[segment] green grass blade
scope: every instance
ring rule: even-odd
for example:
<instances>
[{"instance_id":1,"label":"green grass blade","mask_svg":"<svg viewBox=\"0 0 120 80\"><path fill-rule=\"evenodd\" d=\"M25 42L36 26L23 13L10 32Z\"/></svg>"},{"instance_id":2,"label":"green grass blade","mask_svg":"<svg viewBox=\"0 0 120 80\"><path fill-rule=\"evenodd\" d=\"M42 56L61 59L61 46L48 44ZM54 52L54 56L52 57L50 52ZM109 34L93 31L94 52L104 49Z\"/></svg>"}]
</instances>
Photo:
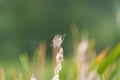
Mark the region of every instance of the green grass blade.
<instances>
[{"instance_id":1,"label":"green grass blade","mask_svg":"<svg viewBox=\"0 0 120 80\"><path fill-rule=\"evenodd\" d=\"M114 76L116 76L116 75L118 71L119 67L117 63L116 63L111 66L115 69L111 69L113 70L110 72L108 80L113 80Z\"/></svg>"},{"instance_id":2,"label":"green grass blade","mask_svg":"<svg viewBox=\"0 0 120 80\"><path fill-rule=\"evenodd\" d=\"M120 42L110 53L100 65L98 68L98 72L99 74L103 74L105 70L106 70L108 66L112 64L118 57L120 54Z\"/></svg>"},{"instance_id":3,"label":"green grass blade","mask_svg":"<svg viewBox=\"0 0 120 80\"><path fill-rule=\"evenodd\" d=\"M28 53L24 53L24 54L19 55L19 59L22 65L25 70L29 70L29 58L27 54Z\"/></svg>"}]
</instances>

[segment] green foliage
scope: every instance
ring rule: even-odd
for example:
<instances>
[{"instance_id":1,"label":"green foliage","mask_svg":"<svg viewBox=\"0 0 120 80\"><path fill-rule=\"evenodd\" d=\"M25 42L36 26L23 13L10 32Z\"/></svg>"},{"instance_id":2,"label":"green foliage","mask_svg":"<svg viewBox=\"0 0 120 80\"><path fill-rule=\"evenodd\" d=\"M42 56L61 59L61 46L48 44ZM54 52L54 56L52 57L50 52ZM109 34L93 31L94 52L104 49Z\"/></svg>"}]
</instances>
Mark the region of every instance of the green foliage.
<instances>
[{"instance_id":1,"label":"green foliage","mask_svg":"<svg viewBox=\"0 0 120 80\"><path fill-rule=\"evenodd\" d=\"M102 59L100 63L98 62L96 66L96 63L93 64L92 67L91 71L88 73L91 74L92 72L93 71L97 69L98 73L100 74L101 80L119 80L120 64L120 59L118 59L118 57L120 54L120 44L118 44L106 57L104 56L105 58L104 59L100 57L100 55L98 55L98 57L92 62L94 62L99 61L98 58ZM39 57L38 52L35 51L35 52L31 60L29 60L29 56L25 53L19 56L20 61L22 69L24 69L20 72L16 69L18 68L11 68L9 71L8 75L6 79L13 80L13 79L24 80L29 80L33 72L34 72L37 78L38 78L39 72L39 70L40 66L38 66L39 60L38 62L40 55ZM70 60L65 59L65 60L62 65L63 65L62 70L60 73L60 80L76 80L78 77L78 75L80 67L77 67L78 63L76 64L75 60L73 59L68 59ZM44 69L45 73L45 80L47 80L51 78L52 78L53 75L52 70L52 68L53 70L52 65L50 60L48 64L48 61L46 66L44 66L45 70ZM90 45L90 49L91 49L95 50L93 49ZM101 55L103 54L105 53L100 53ZM92 50L89 51L92 52ZM91 55L93 54L91 53L90 53ZM97 65L99 67L96 67ZM89 69L91 68L90 66ZM51 65L48 65L49 64Z\"/></svg>"},{"instance_id":2,"label":"green foliage","mask_svg":"<svg viewBox=\"0 0 120 80\"><path fill-rule=\"evenodd\" d=\"M108 80L113 80L114 76L116 75L119 68L118 64L117 63L112 65L115 65L113 66L114 68L111 72L108 78ZM117 62L118 62L118 61L117 60Z\"/></svg>"},{"instance_id":3,"label":"green foliage","mask_svg":"<svg viewBox=\"0 0 120 80\"><path fill-rule=\"evenodd\" d=\"M120 42L109 54L105 59L100 65L98 68L98 72L99 74L103 74L104 72L107 68L109 66L120 56Z\"/></svg>"},{"instance_id":4,"label":"green foliage","mask_svg":"<svg viewBox=\"0 0 120 80\"><path fill-rule=\"evenodd\" d=\"M20 61L22 65L25 70L29 70L29 64L30 66L29 59L29 55L28 57L27 53L23 53L25 54L21 54L19 57Z\"/></svg>"},{"instance_id":5,"label":"green foliage","mask_svg":"<svg viewBox=\"0 0 120 80\"><path fill-rule=\"evenodd\" d=\"M119 60L120 52L120 43L112 50L110 50L109 54L108 52L110 48L105 48L100 54L96 54L95 46L95 42L96 43L94 39L91 39L89 42L88 35L89 34L83 33L82 38L79 36L79 32L77 26L74 25L71 29L72 32L73 44L74 51L73 52L74 56L72 56L68 59L67 60L65 55L64 57L64 61L62 64L62 70L60 73L60 80L76 80L80 77L82 73L81 71L85 69L87 67L87 70L85 70L87 75L84 77L87 77L94 74L93 72L96 72L97 76L97 78L101 78L101 80L118 80L120 79L119 75L120 71L120 58ZM9 69L7 72L5 68L5 73L9 72L8 73L7 76L5 76L6 79L11 80L30 80L30 79L33 73L37 79L40 80L45 80L52 79L53 73L54 68L52 67L56 65L51 64L54 63L50 60L46 59L45 58L46 55L44 50L46 50L45 47L46 44L44 43L41 44L43 45L36 49L31 58L31 59L29 58L28 53L24 53L19 55L19 59L20 63L19 67L21 67L20 69L13 67ZM78 50L78 46L82 44L80 44L80 37L81 39L81 43L83 39L82 48L83 50L85 46L86 47L84 40L85 38L85 41L88 41L89 45L86 51L82 51L85 52L81 54ZM2 68L0 71L0 77L3 77L4 79L4 71ZM84 65L84 64L88 66L81 67ZM83 62L82 62L81 61L81 57L83 60ZM40 77L45 77L44 79ZM9 66L6 68L10 67L12 66ZM63 53L66 54L66 52ZM107 52L108 54L107 56ZM82 64L81 66L81 62Z\"/></svg>"}]
</instances>

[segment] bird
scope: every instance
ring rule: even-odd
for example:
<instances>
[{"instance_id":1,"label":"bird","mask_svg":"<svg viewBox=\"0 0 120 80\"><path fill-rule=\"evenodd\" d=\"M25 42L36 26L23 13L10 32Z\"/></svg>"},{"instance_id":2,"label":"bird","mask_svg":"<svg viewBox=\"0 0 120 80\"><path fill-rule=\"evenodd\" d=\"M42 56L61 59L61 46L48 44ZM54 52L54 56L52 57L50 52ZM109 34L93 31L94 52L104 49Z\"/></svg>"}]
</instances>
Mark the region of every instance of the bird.
<instances>
[{"instance_id":1,"label":"bird","mask_svg":"<svg viewBox=\"0 0 120 80\"><path fill-rule=\"evenodd\" d=\"M61 46L64 40L65 34L63 35L58 34L56 35L55 35L52 41L52 46L55 48L59 49Z\"/></svg>"}]
</instances>

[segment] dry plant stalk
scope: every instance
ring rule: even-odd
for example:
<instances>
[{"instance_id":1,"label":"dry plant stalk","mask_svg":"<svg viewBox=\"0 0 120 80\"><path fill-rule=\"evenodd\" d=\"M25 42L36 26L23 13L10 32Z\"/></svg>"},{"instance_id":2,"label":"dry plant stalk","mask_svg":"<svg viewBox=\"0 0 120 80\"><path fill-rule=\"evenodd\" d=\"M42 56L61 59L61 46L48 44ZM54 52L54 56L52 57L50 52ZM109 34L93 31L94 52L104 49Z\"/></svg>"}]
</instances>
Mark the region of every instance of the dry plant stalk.
<instances>
[{"instance_id":1,"label":"dry plant stalk","mask_svg":"<svg viewBox=\"0 0 120 80\"><path fill-rule=\"evenodd\" d=\"M39 56L40 56L38 65L39 69L39 80L44 80L44 76L45 68L45 63L46 49L46 42L42 41L44 42L41 42L39 47L38 50Z\"/></svg>"},{"instance_id":2,"label":"dry plant stalk","mask_svg":"<svg viewBox=\"0 0 120 80\"><path fill-rule=\"evenodd\" d=\"M54 78L53 76L52 80L59 80L59 73L62 68L62 64L61 64L63 60L63 50L62 45L65 35L58 35L54 36L54 37L52 41L52 46L57 49L56 61L56 65L54 73Z\"/></svg>"},{"instance_id":3,"label":"dry plant stalk","mask_svg":"<svg viewBox=\"0 0 120 80\"><path fill-rule=\"evenodd\" d=\"M57 49L53 47L52 50L52 68L54 69L56 63L56 59Z\"/></svg>"},{"instance_id":4,"label":"dry plant stalk","mask_svg":"<svg viewBox=\"0 0 120 80\"><path fill-rule=\"evenodd\" d=\"M36 79L34 75L35 74L33 74L30 80L36 80Z\"/></svg>"},{"instance_id":5,"label":"dry plant stalk","mask_svg":"<svg viewBox=\"0 0 120 80\"><path fill-rule=\"evenodd\" d=\"M5 80L5 73L3 69L1 67L0 69L0 80Z\"/></svg>"},{"instance_id":6,"label":"dry plant stalk","mask_svg":"<svg viewBox=\"0 0 120 80\"><path fill-rule=\"evenodd\" d=\"M88 49L89 43L87 39L82 39L82 40L79 45L78 48L78 59L80 63L80 70L78 75L78 79L76 80L98 80L98 78L96 70L94 70L88 74L89 67L87 67L91 64L89 63L88 62Z\"/></svg>"},{"instance_id":7,"label":"dry plant stalk","mask_svg":"<svg viewBox=\"0 0 120 80\"><path fill-rule=\"evenodd\" d=\"M88 80L86 79L87 77L88 66L87 57L87 51L88 47L89 43L88 45L88 40L82 40L79 45L78 48L78 54L77 59L80 63L80 68L81 68L79 72L78 80Z\"/></svg>"}]
</instances>

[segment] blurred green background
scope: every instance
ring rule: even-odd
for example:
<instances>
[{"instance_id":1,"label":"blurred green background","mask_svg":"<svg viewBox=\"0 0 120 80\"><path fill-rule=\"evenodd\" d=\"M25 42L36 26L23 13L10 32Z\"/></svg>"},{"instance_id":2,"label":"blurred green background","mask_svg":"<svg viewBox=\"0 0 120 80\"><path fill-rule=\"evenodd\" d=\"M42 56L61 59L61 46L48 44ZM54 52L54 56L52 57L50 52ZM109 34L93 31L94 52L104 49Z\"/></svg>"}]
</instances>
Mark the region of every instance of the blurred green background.
<instances>
[{"instance_id":1,"label":"blurred green background","mask_svg":"<svg viewBox=\"0 0 120 80\"><path fill-rule=\"evenodd\" d=\"M66 56L73 52L71 52L72 46L71 48L72 42L70 28L72 24L76 24L81 32L80 33L84 32L85 31L89 33L89 37L94 38L96 39L97 45L96 43L96 48L97 52L98 52L102 50L106 47L108 46L112 46L119 42L120 38L119 31L120 33L119 27L120 27L119 23L119 19L116 18L120 15L118 14L119 6L119 0L0 0L0 62L16 60L18 60L18 55L25 52L28 52L30 56L32 56L34 52L34 51L38 46L41 40L42 42L44 39L47 43L47 56L49 56L52 54L51 51L51 46L50 46L52 39L55 34L62 34L66 33L65 41L64 44Z\"/></svg>"}]
</instances>

